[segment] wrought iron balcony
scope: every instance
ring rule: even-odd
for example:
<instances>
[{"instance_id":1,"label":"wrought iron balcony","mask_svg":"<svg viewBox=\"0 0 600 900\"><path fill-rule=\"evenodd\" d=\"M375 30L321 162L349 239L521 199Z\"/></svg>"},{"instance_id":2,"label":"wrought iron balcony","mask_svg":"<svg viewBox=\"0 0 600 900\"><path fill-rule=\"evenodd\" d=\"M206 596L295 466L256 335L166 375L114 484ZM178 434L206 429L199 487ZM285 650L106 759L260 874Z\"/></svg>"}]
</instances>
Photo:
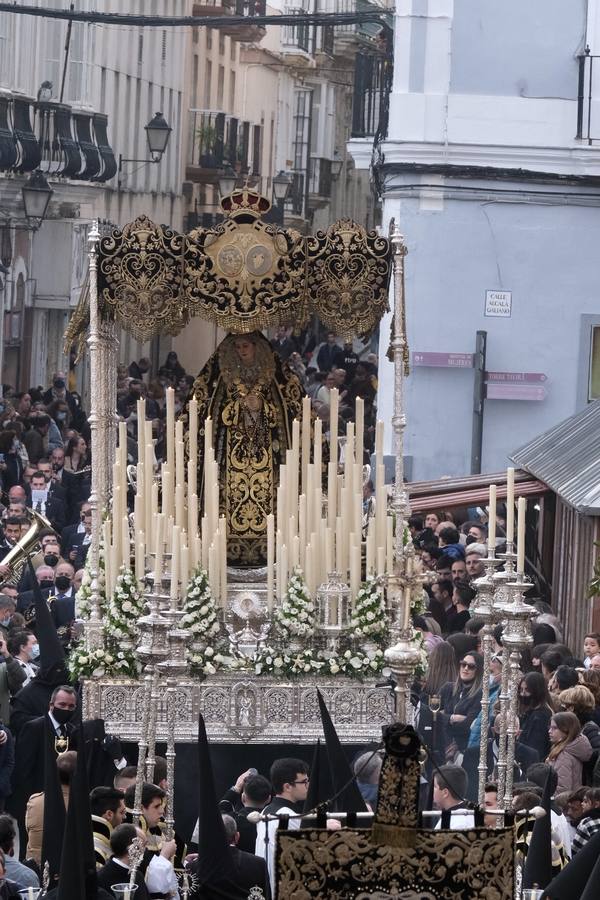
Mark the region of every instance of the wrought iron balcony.
<instances>
[{"instance_id":1,"label":"wrought iron balcony","mask_svg":"<svg viewBox=\"0 0 600 900\"><path fill-rule=\"evenodd\" d=\"M281 30L281 47L282 55L295 65L309 65L314 48L314 29L305 22L300 21L296 24L283 26ZM309 11L302 8L294 7L285 7L284 11L285 15L300 16Z\"/></svg>"},{"instance_id":2,"label":"wrought iron balcony","mask_svg":"<svg viewBox=\"0 0 600 900\"><path fill-rule=\"evenodd\" d=\"M361 49L374 48L378 45L381 37L381 24L373 23L348 23L334 26L334 43L333 52L335 56L353 58ZM375 8L380 11L390 10L389 27L392 23L391 18L394 7L393 0L377 2L373 0L334 0L335 12L340 13L351 13L371 11Z\"/></svg>"},{"instance_id":3,"label":"wrought iron balcony","mask_svg":"<svg viewBox=\"0 0 600 900\"><path fill-rule=\"evenodd\" d=\"M188 153L187 157L186 178L191 181L205 183L216 183L219 176L219 170L225 166L230 166L240 175L260 175L261 127L246 121L242 121L221 111L191 109L189 115Z\"/></svg>"},{"instance_id":4,"label":"wrought iron balcony","mask_svg":"<svg viewBox=\"0 0 600 900\"><path fill-rule=\"evenodd\" d=\"M30 99L3 94L0 98L0 171L29 172L39 168L48 175L88 181L106 182L116 174L117 167L114 154L109 144L107 135L108 117L102 114L79 111L75 112L68 105L55 102L35 102Z\"/></svg>"},{"instance_id":5,"label":"wrought iron balcony","mask_svg":"<svg viewBox=\"0 0 600 900\"><path fill-rule=\"evenodd\" d=\"M355 64L352 127L351 138L374 137L379 138L387 136L389 109L389 99L392 86L393 64L390 56L361 53L356 55Z\"/></svg>"}]
</instances>

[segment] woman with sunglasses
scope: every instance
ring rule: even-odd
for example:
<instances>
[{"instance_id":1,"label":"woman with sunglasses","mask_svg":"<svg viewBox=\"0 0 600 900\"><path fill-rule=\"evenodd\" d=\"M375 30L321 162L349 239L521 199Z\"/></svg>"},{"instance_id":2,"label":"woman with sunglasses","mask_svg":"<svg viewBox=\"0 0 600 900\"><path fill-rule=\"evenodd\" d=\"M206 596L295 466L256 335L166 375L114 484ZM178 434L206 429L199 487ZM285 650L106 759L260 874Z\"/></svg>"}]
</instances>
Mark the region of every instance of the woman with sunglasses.
<instances>
[{"instance_id":1,"label":"woman with sunglasses","mask_svg":"<svg viewBox=\"0 0 600 900\"><path fill-rule=\"evenodd\" d=\"M518 690L519 704L518 712L520 725L518 743L536 751L539 761L543 760L547 757L550 747L549 734L548 730L553 710L549 693L545 680L541 672L529 672L521 679Z\"/></svg>"},{"instance_id":2,"label":"woman with sunglasses","mask_svg":"<svg viewBox=\"0 0 600 900\"><path fill-rule=\"evenodd\" d=\"M549 737L551 748L546 761L557 773L557 783L556 794L564 791L573 792L582 786L583 776L583 764L589 760L592 755L592 748L590 742L581 732L581 727L577 716L571 712L558 712L551 717L549 728Z\"/></svg>"},{"instance_id":3,"label":"woman with sunglasses","mask_svg":"<svg viewBox=\"0 0 600 900\"><path fill-rule=\"evenodd\" d=\"M481 708L483 665L483 657L475 651L469 651L460 658L458 677L454 683L450 682L443 686L440 694L441 708L440 718L446 730L446 761L455 761L458 755L462 755L467 746L471 724L479 713Z\"/></svg>"}]
</instances>

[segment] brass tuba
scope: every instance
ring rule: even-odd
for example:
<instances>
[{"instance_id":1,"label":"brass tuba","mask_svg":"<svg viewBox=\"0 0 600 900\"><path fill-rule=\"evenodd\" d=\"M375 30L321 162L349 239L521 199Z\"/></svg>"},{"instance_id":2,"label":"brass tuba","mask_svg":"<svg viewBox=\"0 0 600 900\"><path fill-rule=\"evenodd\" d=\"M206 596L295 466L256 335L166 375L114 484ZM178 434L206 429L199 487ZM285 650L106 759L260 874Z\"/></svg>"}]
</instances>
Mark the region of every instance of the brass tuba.
<instances>
[{"instance_id":1,"label":"brass tuba","mask_svg":"<svg viewBox=\"0 0 600 900\"><path fill-rule=\"evenodd\" d=\"M49 521L37 511L31 509L32 522L30 527L26 533L11 549L1 562L11 570L10 575L1 580L1 584L9 584L16 585L20 578L28 558L40 549L39 535L42 530L47 529L54 531Z\"/></svg>"}]
</instances>

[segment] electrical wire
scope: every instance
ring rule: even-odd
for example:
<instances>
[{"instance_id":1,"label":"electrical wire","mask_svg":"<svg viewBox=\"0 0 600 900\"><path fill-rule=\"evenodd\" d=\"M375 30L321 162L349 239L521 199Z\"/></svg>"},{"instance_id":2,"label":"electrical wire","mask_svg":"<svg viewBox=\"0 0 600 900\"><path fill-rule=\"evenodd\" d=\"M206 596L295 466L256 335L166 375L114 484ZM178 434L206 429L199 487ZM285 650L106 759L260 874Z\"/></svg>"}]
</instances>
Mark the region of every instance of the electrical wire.
<instances>
[{"instance_id":1,"label":"electrical wire","mask_svg":"<svg viewBox=\"0 0 600 900\"><path fill-rule=\"evenodd\" d=\"M275 15L271 14L247 16L232 15L214 16L153 16L129 14L89 12L61 9L44 9L32 6L18 5L14 3L0 2L0 12L85 23L112 25L132 25L143 28L200 27L220 28L234 26L238 24L246 26L250 23L258 25L296 25L300 24L333 25L372 23L389 24L390 13L384 10L341 13L307 13Z\"/></svg>"}]
</instances>

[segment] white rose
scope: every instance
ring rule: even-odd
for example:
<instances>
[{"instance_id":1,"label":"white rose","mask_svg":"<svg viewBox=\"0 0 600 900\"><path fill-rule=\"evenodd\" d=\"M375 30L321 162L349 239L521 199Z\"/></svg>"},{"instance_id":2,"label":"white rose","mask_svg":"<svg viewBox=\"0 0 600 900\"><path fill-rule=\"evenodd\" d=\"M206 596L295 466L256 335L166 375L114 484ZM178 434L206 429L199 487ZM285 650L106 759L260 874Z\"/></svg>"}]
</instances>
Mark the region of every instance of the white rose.
<instances>
[{"instance_id":1,"label":"white rose","mask_svg":"<svg viewBox=\"0 0 600 900\"><path fill-rule=\"evenodd\" d=\"M330 670L332 674L335 674L340 671L340 666L335 663L332 662L330 665Z\"/></svg>"},{"instance_id":2,"label":"white rose","mask_svg":"<svg viewBox=\"0 0 600 900\"><path fill-rule=\"evenodd\" d=\"M214 654L214 649L211 647L207 647L205 651L205 656L210 657L212 657Z\"/></svg>"},{"instance_id":3,"label":"white rose","mask_svg":"<svg viewBox=\"0 0 600 900\"><path fill-rule=\"evenodd\" d=\"M350 664L354 669L358 669L362 667L362 662L359 657L354 657L350 659Z\"/></svg>"}]
</instances>

